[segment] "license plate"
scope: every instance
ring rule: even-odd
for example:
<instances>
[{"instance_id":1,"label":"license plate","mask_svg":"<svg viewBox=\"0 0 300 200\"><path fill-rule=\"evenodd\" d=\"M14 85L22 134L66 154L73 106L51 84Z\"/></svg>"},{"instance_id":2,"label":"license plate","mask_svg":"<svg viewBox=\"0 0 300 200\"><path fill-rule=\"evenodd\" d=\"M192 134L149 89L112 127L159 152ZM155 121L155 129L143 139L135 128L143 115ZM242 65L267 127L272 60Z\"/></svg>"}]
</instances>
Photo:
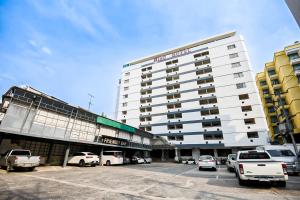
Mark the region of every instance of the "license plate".
<instances>
[{"instance_id":1,"label":"license plate","mask_svg":"<svg viewBox=\"0 0 300 200\"><path fill-rule=\"evenodd\" d=\"M269 180L267 179L259 179L259 181L264 182L269 182Z\"/></svg>"},{"instance_id":2,"label":"license plate","mask_svg":"<svg viewBox=\"0 0 300 200\"><path fill-rule=\"evenodd\" d=\"M31 167L33 165L29 164L25 164L25 167Z\"/></svg>"}]
</instances>

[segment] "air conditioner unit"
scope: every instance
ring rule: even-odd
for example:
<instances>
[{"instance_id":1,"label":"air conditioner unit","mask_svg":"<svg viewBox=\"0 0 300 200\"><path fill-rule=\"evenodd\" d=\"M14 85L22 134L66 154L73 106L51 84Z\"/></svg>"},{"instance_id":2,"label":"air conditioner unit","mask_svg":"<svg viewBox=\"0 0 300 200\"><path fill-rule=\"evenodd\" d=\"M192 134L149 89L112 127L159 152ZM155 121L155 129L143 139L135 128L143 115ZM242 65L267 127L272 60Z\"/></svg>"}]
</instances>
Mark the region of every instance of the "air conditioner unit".
<instances>
[{"instance_id":1,"label":"air conditioner unit","mask_svg":"<svg viewBox=\"0 0 300 200\"><path fill-rule=\"evenodd\" d=\"M296 71L294 72L296 76L299 76L300 74L300 69L296 69L298 70L294 70Z\"/></svg>"}]
</instances>

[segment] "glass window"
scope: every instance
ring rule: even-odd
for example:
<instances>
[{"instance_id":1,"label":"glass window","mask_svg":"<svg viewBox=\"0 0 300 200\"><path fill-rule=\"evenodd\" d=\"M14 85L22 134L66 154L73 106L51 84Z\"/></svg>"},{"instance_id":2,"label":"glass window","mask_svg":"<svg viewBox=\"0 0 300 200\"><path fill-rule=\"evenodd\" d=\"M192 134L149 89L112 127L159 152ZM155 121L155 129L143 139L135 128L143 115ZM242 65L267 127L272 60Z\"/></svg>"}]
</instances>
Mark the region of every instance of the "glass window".
<instances>
[{"instance_id":1,"label":"glass window","mask_svg":"<svg viewBox=\"0 0 300 200\"><path fill-rule=\"evenodd\" d=\"M239 78L244 76L243 73L244 72L240 72L232 74L234 75L234 78Z\"/></svg>"},{"instance_id":2,"label":"glass window","mask_svg":"<svg viewBox=\"0 0 300 200\"><path fill-rule=\"evenodd\" d=\"M287 156L288 157L292 157L296 155L290 150L267 150L268 153L273 157L283 157Z\"/></svg>"},{"instance_id":3,"label":"glass window","mask_svg":"<svg viewBox=\"0 0 300 200\"><path fill-rule=\"evenodd\" d=\"M236 86L237 89L246 88L246 83L237 83Z\"/></svg>"},{"instance_id":4,"label":"glass window","mask_svg":"<svg viewBox=\"0 0 300 200\"><path fill-rule=\"evenodd\" d=\"M258 133L259 132L247 132L247 137L250 138L259 138Z\"/></svg>"},{"instance_id":5,"label":"glass window","mask_svg":"<svg viewBox=\"0 0 300 200\"><path fill-rule=\"evenodd\" d=\"M236 48L236 45L234 44L230 45L228 45L227 48L228 50Z\"/></svg>"},{"instance_id":6,"label":"glass window","mask_svg":"<svg viewBox=\"0 0 300 200\"><path fill-rule=\"evenodd\" d=\"M238 53L232 53L234 54L229 54L229 57L230 59L238 57Z\"/></svg>"},{"instance_id":7,"label":"glass window","mask_svg":"<svg viewBox=\"0 0 300 200\"><path fill-rule=\"evenodd\" d=\"M249 95L247 94L240 94L239 96L239 100L242 100L249 99Z\"/></svg>"},{"instance_id":8,"label":"glass window","mask_svg":"<svg viewBox=\"0 0 300 200\"><path fill-rule=\"evenodd\" d=\"M233 69L234 68L242 66L241 65L241 63L239 62L234 62L236 63L231 63Z\"/></svg>"}]
</instances>

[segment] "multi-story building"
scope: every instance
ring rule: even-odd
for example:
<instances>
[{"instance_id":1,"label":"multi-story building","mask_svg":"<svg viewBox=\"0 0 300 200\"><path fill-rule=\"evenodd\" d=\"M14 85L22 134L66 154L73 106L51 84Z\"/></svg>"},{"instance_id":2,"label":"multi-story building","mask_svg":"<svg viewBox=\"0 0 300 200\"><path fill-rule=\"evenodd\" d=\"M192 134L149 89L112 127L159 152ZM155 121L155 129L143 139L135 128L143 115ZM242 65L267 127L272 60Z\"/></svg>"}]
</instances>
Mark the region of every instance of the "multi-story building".
<instances>
[{"instance_id":1,"label":"multi-story building","mask_svg":"<svg viewBox=\"0 0 300 200\"><path fill-rule=\"evenodd\" d=\"M148 56L128 63L123 66L122 77L120 83L119 100L117 112L117 119L130 125L137 126L156 135L162 136L179 149L185 149L180 151L182 156L192 156L196 158L201 154L212 154L221 156L239 148L247 148L265 144L267 140L267 126L247 53L243 38L234 31L208 38Z\"/></svg>"},{"instance_id":2,"label":"multi-story building","mask_svg":"<svg viewBox=\"0 0 300 200\"><path fill-rule=\"evenodd\" d=\"M274 57L273 61L265 64L264 71L256 75L256 82L258 87L268 124L271 136L273 142L281 142L281 136L279 126L280 123L285 121L284 113L284 109L291 119L293 130L294 136L297 142L300 142L300 70L300 43L296 43L292 45L284 48L284 50L274 53ZM280 98L281 102L282 105L280 105Z\"/></svg>"}]
</instances>

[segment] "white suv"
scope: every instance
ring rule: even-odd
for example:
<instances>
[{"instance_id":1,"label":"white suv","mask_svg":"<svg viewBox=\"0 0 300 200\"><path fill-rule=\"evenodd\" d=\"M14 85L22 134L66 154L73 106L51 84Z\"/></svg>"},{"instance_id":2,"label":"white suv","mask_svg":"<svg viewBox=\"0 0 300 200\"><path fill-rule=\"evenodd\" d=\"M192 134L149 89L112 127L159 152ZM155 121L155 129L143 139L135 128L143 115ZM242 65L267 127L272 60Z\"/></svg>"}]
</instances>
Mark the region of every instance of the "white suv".
<instances>
[{"instance_id":1,"label":"white suv","mask_svg":"<svg viewBox=\"0 0 300 200\"><path fill-rule=\"evenodd\" d=\"M99 165L99 156L95 155L94 153L88 152L80 152L76 153L68 159L68 164L75 164L79 166L80 167L84 167L86 165L91 165L92 167L96 167L94 166Z\"/></svg>"}]
</instances>

